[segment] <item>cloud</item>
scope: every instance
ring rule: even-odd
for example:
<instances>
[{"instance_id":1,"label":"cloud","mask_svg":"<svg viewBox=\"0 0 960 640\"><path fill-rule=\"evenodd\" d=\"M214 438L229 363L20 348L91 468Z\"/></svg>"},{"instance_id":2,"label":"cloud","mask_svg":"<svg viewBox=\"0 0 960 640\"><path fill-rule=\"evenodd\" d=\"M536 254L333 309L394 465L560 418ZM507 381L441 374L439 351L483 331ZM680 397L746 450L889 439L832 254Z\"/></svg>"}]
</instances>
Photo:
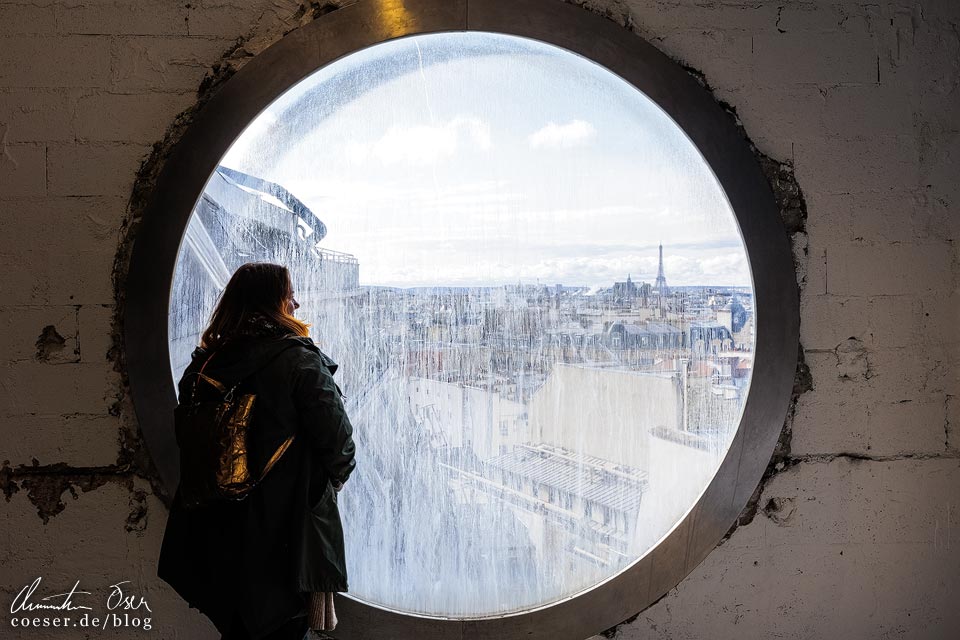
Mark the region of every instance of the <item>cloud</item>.
<instances>
[{"instance_id":1,"label":"cloud","mask_svg":"<svg viewBox=\"0 0 960 640\"><path fill-rule=\"evenodd\" d=\"M445 123L436 125L396 126L390 128L384 135L374 142L350 142L346 148L347 157L356 164L374 158L385 164L429 164L453 155L464 141L471 143L475 148L486 151L492 148L490 125L476 118L460 116Z\"/></svg>"},{"instance_id":2,"label":"cloud","mask_svg":"<svg viewBox=\"0 0 960 640\"><path fill-rule=\"evenodd\" d=\"M551 122L542 128L528 136L528 144L532 149L547 148L553 149L558 148L569 148L583 144L595 135L596 131L591 123L577 119L561 125Z\"/></svg>"},{"instance_id":3,"label":"cloud","mask_svg":"<svg viewBox=\"0 0 960 640\"><path fill-rule=\"evenodd\" d=\"M409 240L400 251L394 242L387 238L375 253L357 253L361 264L362 284L379 284L397 286L491 286L516 282L596 286L606 287L631 275L635 282L654 283L658 260L655 255L619 254L571 255L558 252L535 255L523 250L515 251L504 248L488 247L483 250L470 250L464 243L452 241L444 243ZM732 253L665 257L665 269L668 286L742 286L751 284L744 254L737 252Z\"/></svg>"}]
</instances>

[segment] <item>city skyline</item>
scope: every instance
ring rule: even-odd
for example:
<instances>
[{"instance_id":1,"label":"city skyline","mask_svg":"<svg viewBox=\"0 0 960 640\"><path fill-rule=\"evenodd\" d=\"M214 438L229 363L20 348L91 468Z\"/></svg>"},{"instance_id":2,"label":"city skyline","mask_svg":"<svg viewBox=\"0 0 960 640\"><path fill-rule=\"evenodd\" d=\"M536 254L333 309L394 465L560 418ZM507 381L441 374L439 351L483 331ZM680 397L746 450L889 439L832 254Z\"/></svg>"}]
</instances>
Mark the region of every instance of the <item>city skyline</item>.
<instances>
[{"instance_id":1,"label":"city skyline","mask_svg":"<svg viewBox=\"0 0 960 640\"><path fill-rule=\"evenodd\" d=\"M657 267L656 244L664 244L667 275L677 285L749 286L748 259L728 201L709 166L681 129L651 99L605 69L561 49L535 42L486 34L438 34L382 44L320 70L272 105L240 136L222 163L284 186L326 222L328 234L320 246L353 254L361 263L362 284L405 287L438 284L456 286L509 284L521 280L598 287L631 275L653 281ZM464 37L472 47L491 47L491 55L458 55Z\"/></svg>"},{"instance_id":2,"label":"city skyline","mask_svg":"<svg viewBox=\"0 0 960 640\"><path fill-rule=\"evenodd\" d=\"M195 212L178 260L169 318L171 369L176 380L189 360L226 276L248 259L282 262L308 280L296 284L301 313L321 346L339 365L338 378L364 460L340 506L347 526L367 533L346 548L357 578L354 592L365 601L413 612L444 615L503 614L535 606L606 579L646 552L682 515L709 480L735 430L752 371L754 335L753 302L745 287L688 287L675 283L668 267L660 284L670 292L662 297L639 274L617 274L590 295L578 288L508 282L505 287L431 287L399 290L360 285L364 261L347 254L311 250L310 236L329 227L293 202L277 185L234 174L212 186ZM314 223L304 230L287 204ZM477 562L477 553L503 559L501 563Z\"/></svg>"},{"instance_id":3,"label":"city skyline","mask_svg":"<svg viewBox=\"0 0 960 640\"><path fill-rule=\"evenodd\" d=\"M537 278L533 279L520 278L515 280L494 283L482 282L460 282L456 283L439 281L428 283L407 283L401 284L370 282L364 282L362 275L363 269L361 263L359 288L377 288L403 290L434 289L460 289L475 290L508 288L517 286L550 287L560 286L569 289L583 289L585 295L594 295L606 289L613 287L615 283L629 279L638 285L647 284L655 289L657 267L653 269L652 275L648 272L628 272L612 276L610 280L598 284ZM708 289L721 291L726 290L745 290L752 295L753 291L752 282L733 284L725 282L710 283L694 282L684 282L676 283L669 277L671 260L665 257L665 269L669 290L686 290ZM644 262L649 262L648 257Z\"/></svg>"}]
</instances>

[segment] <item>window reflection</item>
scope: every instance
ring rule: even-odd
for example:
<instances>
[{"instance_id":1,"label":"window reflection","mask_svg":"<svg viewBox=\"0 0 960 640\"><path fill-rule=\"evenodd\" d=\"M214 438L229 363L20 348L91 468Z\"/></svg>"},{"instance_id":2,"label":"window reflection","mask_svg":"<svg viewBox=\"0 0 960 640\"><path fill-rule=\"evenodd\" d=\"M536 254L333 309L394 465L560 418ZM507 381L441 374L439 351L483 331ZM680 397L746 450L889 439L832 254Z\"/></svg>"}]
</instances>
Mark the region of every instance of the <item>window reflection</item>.
<instances>
[{"instance_id":1,"label":"window reflection","mask_svg":"<svg viewBox=\"0 0 960 640\"><path fill-rule=\"evenodd\" d=\"M290 90L248 127L211 177L188 226L176 268L170 311L171 368L178 378L223 285L237 266L252 259L282 262L292 267L302 317L313 325L314 338L337 362L358 445L358 472L341 496L353 596L378 605L426 615L478 617L532 609L589 588L633 564L680 520L709 482L733 438L749 385L756 322L747 259L730 207L708 166L677 126L642 94L595 64L550 45L491 33L425 35L382 44L337 61Z\"/></svg>"}]
</instances>

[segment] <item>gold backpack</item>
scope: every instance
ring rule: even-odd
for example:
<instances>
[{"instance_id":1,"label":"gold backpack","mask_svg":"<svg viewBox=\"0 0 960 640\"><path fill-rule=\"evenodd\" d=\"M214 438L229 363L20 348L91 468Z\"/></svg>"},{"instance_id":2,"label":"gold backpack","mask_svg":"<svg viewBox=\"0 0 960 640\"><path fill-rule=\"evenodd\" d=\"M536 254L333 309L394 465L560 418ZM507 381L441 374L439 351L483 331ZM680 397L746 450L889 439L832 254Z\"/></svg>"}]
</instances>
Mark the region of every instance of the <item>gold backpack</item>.
<instances>
[{"instance_id":1,"label":"gold backpack","mask_svg":"<svg viewBox=\"0 0 960 640\"><path fill-rule=\"evenodd\" d=\"M229 389L221 382L202 373L214 355L212 353L196 375L189 403L179 405L175 411L175 433L180 452L180 494L183 505L189 510L223 500L236 501L244 499L267 474L293 442L294 436L289 436L272 454L258 475L251 470L248 455L247 438L251 426L256 395L252 393L236 393L243 380L239 381ZM203 394L207 399L197 400L201 382L212 389Z\"/></svg>"}]
</instances>

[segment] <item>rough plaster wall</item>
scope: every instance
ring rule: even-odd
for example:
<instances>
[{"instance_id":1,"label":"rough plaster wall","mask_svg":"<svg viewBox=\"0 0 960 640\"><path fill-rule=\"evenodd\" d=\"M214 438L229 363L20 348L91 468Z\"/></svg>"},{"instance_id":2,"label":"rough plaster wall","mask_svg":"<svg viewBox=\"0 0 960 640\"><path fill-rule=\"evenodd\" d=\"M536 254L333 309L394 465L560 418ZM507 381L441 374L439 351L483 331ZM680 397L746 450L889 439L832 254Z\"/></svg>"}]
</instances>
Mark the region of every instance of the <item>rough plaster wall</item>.
<instances>
[{"instance_id":1,"label":"rough plaster wall","mask_svg":"<svg viewBox=\"0 0 960 640\"><path fill-rule=\"evenodd\" d=\"M788 450L758 497L758 509L678 587L634 620L607 633L621 638L882 637L948 638L960 628L959 399L960 303L958 159L960 155L960 9L953 0L844 2L827 0L630 0L583 3L643 35L676 59L702 72L718 97L733 107L759 151L792 164L807 201L806 231L794 235L802 297L802 341L814 388L799 396ZM155 493L124 388L112 330L114 265L136 174L158 141L183 123L176 116L196 102L198 86L209 86L285 32L324 10L319 2L236 0L143 3L132 0L0 0L0 293L0 530L0 590L16 590L40 574L50 587L69 587L77 578L91 592L127 578L145 592L152 606L156 637L217 638L212 626L153 576L167 510ZM22 638L70 637L58 630L22 634ZM0 633L14 637L4 610Z\"/></svg>"}]
</instances>

